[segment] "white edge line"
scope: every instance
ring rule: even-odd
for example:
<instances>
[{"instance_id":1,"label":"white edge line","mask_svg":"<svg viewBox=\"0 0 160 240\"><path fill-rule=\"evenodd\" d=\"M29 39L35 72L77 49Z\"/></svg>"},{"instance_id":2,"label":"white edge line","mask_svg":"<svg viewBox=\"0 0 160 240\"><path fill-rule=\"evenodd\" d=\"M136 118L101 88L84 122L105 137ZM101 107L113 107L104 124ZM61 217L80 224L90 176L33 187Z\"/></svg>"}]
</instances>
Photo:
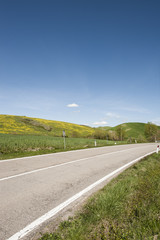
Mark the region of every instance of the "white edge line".
<instances>
[{"instance_id":1,"label":"white edge line","mask_svg":"<svg viewBox=\"0 0 160 240\"><path fill-rule=\"evenodd\" d=\"M59 167L70 164L78 162L87 160L88 159L99 157L103 156L110 155L118 153L123 152L130 150L131 149L123 149L125 150L120 150L115 152L100 154L95 156L87 157L89 158L84 158L80 159L67 162L60 164L58 164L56 165L43 168L41 168L34 170L18 174L9 176L8 177L0 178L0 182L11 179L27 175L43 171L50 169L51 169Z\"/></svg>"},{"instance_id":2,"label":"white edge line","mask_svg":"<svg viewBox=\"0 0 160 240\"><path fill-rule=\"evenodd\" d=\"M112 172L94 183L89 186L83 190L73 196L67 200L51 210L25 227L25 228L15 234L8 239L9 240L16 240L20 239L32 231L37 227L55 215L70 204L95 187L106 180L114 175L119 172L140 160L147 156L152 154L156 152L154 151L153 151L138 158L126 164Z\"/></svg>"},{"instance_id":3,"label":"white edge line","mask_svg":"<svg viewBox=\"0 0 160 240\"><path fill-rule=\"evenodd\" d=\"M21 160L25 159L23 160L30 158L34 158L46 156L58 155L66 153L69 153L81 151L88 151L94 149L94 150L96 149L100 149L109 147L124 146L128 145L132 145L132 146L136 144L126 144L120 145L122 144L116 144L118 145L114 145L99 147L92 147L85 149L81 149L66 151L52 153L46 154L37 155L22 157L18 158L6 159L6 160L4 159L0 160L0 163L8 162L13 161ZM138 143L135 145L139 145L144 143Z\"/></svg>"},{"instance_id":4,"label":"white edge line","mask_svg":"<svg viewBox=\"0 0 160 240\"><path fill-rule=\"evenodd\" d=\"M0 160L0 163L5 162L20 160L31 158L41 157L45 156L58 155L66 153L70 153L80 151L87 151L92 149L96 149L108 147L109 146L104 146L102 147L98 147L94 148L96 147L92 147L85 149L81 149L66 151L57 152L53 153L45 154L37 155L22 157L18 158L6 159L6 160L4 159ZM110 145L113 146L115 146L116 145ZM117 145L116 146L118 146L121 144ZM128 144L123 144L126 145Z\"/></svg>"}]
</instances>

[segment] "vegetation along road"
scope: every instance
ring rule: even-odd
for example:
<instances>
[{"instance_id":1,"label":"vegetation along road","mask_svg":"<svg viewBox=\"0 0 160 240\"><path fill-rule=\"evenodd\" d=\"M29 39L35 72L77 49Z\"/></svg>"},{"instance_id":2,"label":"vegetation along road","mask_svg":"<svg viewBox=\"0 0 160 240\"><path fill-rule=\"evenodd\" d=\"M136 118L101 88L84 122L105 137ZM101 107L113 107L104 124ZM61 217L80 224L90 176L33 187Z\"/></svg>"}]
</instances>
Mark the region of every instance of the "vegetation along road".
<instances>
[{"instance_id":1,"label":"vegetation along road","mask_svg":"<svg viewBox=\"0 0 160 240\"><path fill-rule=\"evenodd\" d=\"M35 231L41 231L41 228L52 219L58 216L58 214L63 207L63 215L69 210L70 204L67 208L67 204L72 203L72 208L85 197L104 185L109 178L104 178L104 177L125 165L140 157L156 150L156 143L151 143L149 144L141 144L114 146L88 149L75 151L51 154L17 159L5 160L0 162L0 214L1 224L0 239L18 239L22 237L26 234L35 233ZM84 192L82 192L85 189L89 186L95 187L93 184L103 178L105 181L100 181L100 184L94 188L89 188ZM81 192L81 196L75 195L80 192ZM72 200L67 203L68 199ZM28 234L26 239L29 239Z\"/></svg>"}]
</instances>

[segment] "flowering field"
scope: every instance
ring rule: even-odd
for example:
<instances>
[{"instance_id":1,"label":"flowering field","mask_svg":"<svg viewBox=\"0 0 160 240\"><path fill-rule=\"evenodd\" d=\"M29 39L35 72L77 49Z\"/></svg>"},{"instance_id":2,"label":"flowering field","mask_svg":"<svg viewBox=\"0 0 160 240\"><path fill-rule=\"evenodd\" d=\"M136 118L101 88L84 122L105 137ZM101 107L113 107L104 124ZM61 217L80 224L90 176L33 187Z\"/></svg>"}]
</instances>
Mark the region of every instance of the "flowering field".
<instances>
[{"instance_id":1,"label":"flowering field","mask_svg":"<svg viewBox=\"0 0 160 240\"><path fill-rule=\"evenodd\" d=\"M42 135L59 137L62 136L62 131L65 130L68 137L89 137L93 135L94 131L94 129L90 127L64 122L48 120L41 119L35 118L31 118L23 116L4 115L0 115L0 133L7 134L15 134Z\"/></svg>"}]
</instances>

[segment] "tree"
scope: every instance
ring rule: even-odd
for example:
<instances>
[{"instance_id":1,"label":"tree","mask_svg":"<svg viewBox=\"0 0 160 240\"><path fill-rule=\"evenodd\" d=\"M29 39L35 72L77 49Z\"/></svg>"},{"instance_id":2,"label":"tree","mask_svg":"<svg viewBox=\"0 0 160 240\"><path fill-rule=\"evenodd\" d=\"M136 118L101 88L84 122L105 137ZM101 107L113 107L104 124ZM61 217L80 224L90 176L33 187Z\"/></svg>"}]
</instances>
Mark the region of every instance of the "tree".
<instances>
[{"instance_id":1,"label":"tree","mask_svg":"<svg viewBox=\"0 0 160 240\"><path fill-rule=\"evenodd\" d=\"M118 139L118 137L116 131L110 130L107 132L108 139L111 140L117 141Z\"/></svg>"},{"instance_id":2,"label":"tree","mask_svg":"<svg viewBox=\"0 0 160 240\"><path fill-rule=\"evenodd\" d=\"M125 135L125 131L120 124L116 129L116 131L118 138L120 141L124 140Z\"/></svg>"},{"instance_id":3,"label":"tree","mask_svg":"<svg viewBox=\"0 0 160 240\"><path fill-rule=\"evenodd\" d=\"M146 138L144 136L140 134L137 139L137 142L140 143L145 143L146 142Z\"/></svg>"},{"instance_id":4,"label":"tree","mask_svg":"<svg viewBox=\"0 0 160 240\"><path fill-rule=\"evenodd\" d=\"M96 128L93 136L94 136L95 139L106 139L106 131L99 128Z\"/></svg>"},{"instance_id":5,"label":"tree","mask_svg":"<svg viewBox=\"0 0 160 240\"><path fill-rule=\"evenodd\" d=\"M145 135L148 141L155 141L157 137L158 129L156 125L150 122L148 122L145 126Z\"/></svg>"}]
</instances>

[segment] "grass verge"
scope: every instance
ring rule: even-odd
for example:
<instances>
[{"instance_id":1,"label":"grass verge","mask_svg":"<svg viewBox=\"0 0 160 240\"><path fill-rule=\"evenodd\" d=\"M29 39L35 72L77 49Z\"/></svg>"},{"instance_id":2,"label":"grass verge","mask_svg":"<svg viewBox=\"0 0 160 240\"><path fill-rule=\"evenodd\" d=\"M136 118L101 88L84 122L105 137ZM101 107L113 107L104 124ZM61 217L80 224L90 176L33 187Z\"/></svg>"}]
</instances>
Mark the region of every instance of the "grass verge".
<instances>
[{"instance_id":1,"label":"grass verge","mask_svg":"<svg viewBox=\"0 0 160 240\"><path fill-rule=\"evenodd\" d=\"M50 153L51 153L74 150L79 149L91 148L95 146L95 139L79 138L66 138L65 143L66 143L66 147L64 150L64 139L61 137L44 136L26 135L20 135L4 134L0 134L0 160L12 158L16 158L20 157L38 155ZM97 140L96 139L97 147L98 147L110 145L114 145L115 141ZM125 141L121 142L116 142L118 144L124 144L128 143Z\"/></svg>"},{"instance_id":2,"label":"grass verge","mask_svg":"<svg viewBox=\"0 0 160 240\"><path fill-rule=\"evenodd\" d=\"M53 233L43 235L40 239L43 240L87 240L118 240L122 239L124 240L133 239L137 240L144 239L153 239L155 240L160 239L160 154L154 154L145 158L130 168L126 170L97 193L93 195L79 213L76 214L75 217L69 219L61 223L56 231Z\"/></svg>"}]
</instances>

